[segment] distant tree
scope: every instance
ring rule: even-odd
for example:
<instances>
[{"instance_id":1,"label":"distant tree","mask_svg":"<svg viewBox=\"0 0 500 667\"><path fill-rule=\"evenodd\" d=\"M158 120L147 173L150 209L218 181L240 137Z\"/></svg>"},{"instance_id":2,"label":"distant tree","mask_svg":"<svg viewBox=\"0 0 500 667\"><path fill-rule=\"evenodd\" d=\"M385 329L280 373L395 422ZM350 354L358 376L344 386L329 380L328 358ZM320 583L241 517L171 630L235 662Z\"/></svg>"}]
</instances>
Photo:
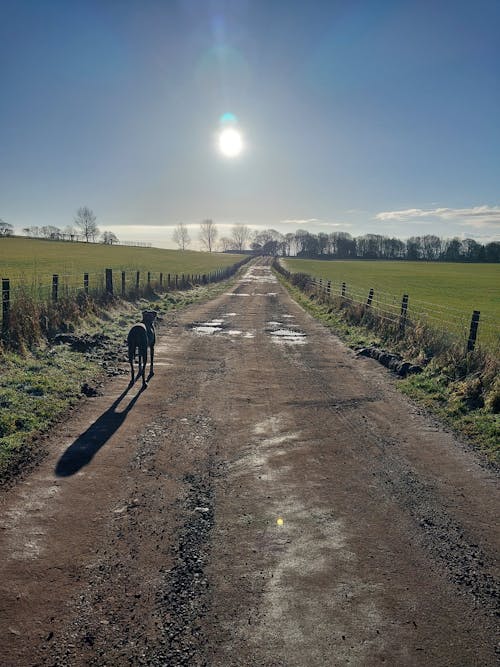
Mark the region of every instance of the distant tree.
<instances>
[{"instance_id":1,"label":"distant tree","mask_svg":"<svg viewBox=\"0 0 500 667\"><path fill-rule=\"evenodd\" d=\"M232 243L234 249L240 251L244 250L247 246L251 236L251 232L249 228L245 225L241 224L237 224L232 227L231 232Z\"/></svg>"},{"instance_id":2,"label":"distant tree","mask_svg":"<svg viewBox=\"0 0 500 667\"><path fill-rule=\"evenodd\" d=\"M30 226L29 227L25 227L22 231L28 236L33 238L37 238L41 236L40 228L37 226Z\"/></svg>"},{"instance_id":3,"label":"distant tree","mask_svg":"<svg viewBox=\"0 0 500 667\"><path fill-rule=\"evenodd\" d=\"M281 233L273 229L266 230L263 230L254 234L251 246L252 251L257 254L274 256L279 254L283 254L284 249L286 245L285 239Z\"/></svg>"},{"instance_id":4,"label":"distant tree","mask_svg":"<svg viewBox=\"0 0 500 667\"><path fill-rule=\"evenodd\" d=\"M101 236L101 240L103 244L113 245L113 244L118 242L118 237L112 232L108 231L104 231Z\"/></svg>"},{"instance_id":5,"label":"distant tree","mask_svg":"<svg viewBox=\"0 0 500 667\"><path fill-rule=\"evenodd\" d=\"M462 255L466 260L474 262L479 262L484 261L485 255L485 251L484 247L473 239L466 238L462 242Z\"/></svg>"},{"instance_id":6,"label":"distant tree","mask_svg":"<svg viewBox=\"0 0 500 667\"><path fill-rule=\"evenodd\" d=\"M283 248L283 252L284 256L289 256L294 253L292 253L292 248L294 248L295 244L295 235L291 232L289 232L284 235Z\"/></svg>"},{"instance_id":7,"label":"distant tree","mask_svg":"<svg viewBox=\"0 0 500 667\"><path fill-rule=\"evenodd\" d=\"M188 231L187 226L181 222L175 228L172 234L172 240L178 245L179 249L184 250L190 245L191 241Z\"/></svg>"},{"instance_id":8,"label":"distant tree","mask_svg":"<svg viewBox=\"0 0 500 667\"><path fill-rule=\"evenodd\" d=\"M320 232L317 237L318 239L317 246L318 254L322 255L327 253L329 244L329 239L328 234L324 233L325 232Z\"/></svg>"},{"instance_id":9,"label":"distant tree","mask_svg":"<svg viewBox=\"0 0 500 667\"><path fill-rule=\"evenodd\" d=\"M406 255L407 259L412 261L420 259L421 253L420 241L419 237L410 237L406 243Z\"/></svg>"},{"instance_id":10,"label":"distant tree","mask_svg":"<svg viewBox=\"0 0 500 667\"><path fill-rule=\"evenodd\" d=\"M461 240L455 237L456 238L446 240L444 249L443 258L445 261L458 262L462 259L461 254L462 247Z\"/></svg>"},{"instance_id":11,"label":"distant tree","mask_svg":"<svg viewBox=\"0 0 500 667\"><path fill-rule=\"evenodd\" d=\"M333 254L342 259L348 258L356 256L356 240L349 233L340 231L338 232L334 232L330 234L330 241L333 250Z\"/></svg>"},{"instance_id":12,"label":"distant tree","mask_svg":"<svg viewBox=\"0 0 500 667\"><path fill-rule=\"evenodd\" d=\"M0 219L0 235L1 237L5 237L12 236L14 230L12 225Z\"/></svg>"},{"instance_id":13,"label":"distant tree","mask_svg":"<svg viewBox=\"0 0 500 667\"><path fill-rule=\"evenodd\" d=\"M73 241L77 239L78 233L74 226L70 225L68 225L64 228L63 232L63 236L68 240Z\"/></svg>"},{"instance_id":14,"label":"distant tree","mask_svg":"<svg viewBox=\"0 0 500 667\"><path fill-rule=\"evenodd\" d=\"M218 243L218 244L220 251L225 252L231 250L236 250L234 241L232 238L226 237L221 237Z\"/></svg>"},{"instance_id":15,"label":"distant tree","mask_svg":"<svg viewBox=\"0 0 500 667\"><path fill-rule=\"evenodd\" d=\"M62 234L61 230L57 227L52 225L48 225L40 227L40 235L44 238L52 240L58 240L61 238Z\"/></svg>"},{"instance_id":16,"label":"distant tree","mask_svg":"<svg viewBox=\"0 0 500 667\"><path fill-rule=\"evenodd\" d=\"M99 230L96 223L96 217L91 209L85 206L78 208L74 223L81 231L87 242L94 241L99 234Z\"/></svg>"},{"instance_id":17,"label":"distant tree","mask_svg":"<svg viewBox=\"0 0 500 667\"><path fill-rule=\"evenodd\" d=\"M204 247L211 253L213 248L214 248L218 233L217 227L216 226L211 219L207 219L200 223L200 227L199 238L202 245Z\"/></svg>"},{"instance_id":18,"label":"distant tree","mask_svg":"<svg viewBox=\"0 0 500 667\"><path fill-rule=\"evenodd\" d=\"M488 262L500 262L500 242L491 242L487 244L484 249L485 251L485 260Z\"/></svg>"}]
</instances>

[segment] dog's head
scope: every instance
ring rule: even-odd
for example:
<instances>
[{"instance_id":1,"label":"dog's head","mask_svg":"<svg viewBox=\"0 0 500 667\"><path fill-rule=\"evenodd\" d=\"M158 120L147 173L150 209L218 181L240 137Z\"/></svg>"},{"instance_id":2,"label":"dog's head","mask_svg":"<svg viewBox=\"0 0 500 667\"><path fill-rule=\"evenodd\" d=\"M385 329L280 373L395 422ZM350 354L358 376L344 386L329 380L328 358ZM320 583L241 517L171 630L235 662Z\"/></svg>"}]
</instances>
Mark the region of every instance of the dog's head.
<instances>
[{"instance_id":1,"label":"dog's head","mask_svg":"<svg viewBox=\"0 0 500 667\"><path fill-rule=\"evenodd\" d=\"M145 324L150 326L153 325L157 317L157 311L151 310L145 310L143 311L142 312L142 320Z\"/></svg>"}]
</instances>

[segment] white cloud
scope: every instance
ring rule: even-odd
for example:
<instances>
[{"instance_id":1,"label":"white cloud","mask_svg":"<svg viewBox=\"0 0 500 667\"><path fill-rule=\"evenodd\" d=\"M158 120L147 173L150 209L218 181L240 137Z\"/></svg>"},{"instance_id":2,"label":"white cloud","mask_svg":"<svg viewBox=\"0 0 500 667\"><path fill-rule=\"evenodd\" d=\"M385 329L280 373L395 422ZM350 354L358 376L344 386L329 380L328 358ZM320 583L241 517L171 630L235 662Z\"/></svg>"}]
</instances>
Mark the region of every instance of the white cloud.
<instances>
[{"instance_id":1,"label":"white cloud","mask_svg":"<svg viewBox=\"0 0 500 667\"><path fill-rule=\"evenodd\" d=\"M281 220L280 223L285 224L294 224L303 225L313 223L318 223L319 221L318 219L314 218L311 218L307 219L289 219Z\"/></svg>"},{"instance_id":2,"label":"white cloud","mask_svg":"<svg viewBox=\"0 0 500 667\"><path fill-rule=\"evenodd\" d=\"M343 227L341 228L353 226L349 223L339 222L330 222L315 218L311 218L309 219L287 219L279 221L281 225L282 224L295 224L301 226L310 225L314 228L319 227L325 227L334 228Z\"/></svg>"},{"instance_id":3,"label":"white cloud","mask_svg":"<svg viewBox=\"0 0 500 667\"><path fill-rule=\"evenodd\" d=\"M414 208L396 211L386 211L378 213L374 218L380 221L396 221L403 222L417 219L421 222L432 222L436 220L440 220L455 223L462 226L483 227L500 225L500 206L492 206L483 205L467 208L444 208L424 209Z\"/></svg>"}]
</instances>

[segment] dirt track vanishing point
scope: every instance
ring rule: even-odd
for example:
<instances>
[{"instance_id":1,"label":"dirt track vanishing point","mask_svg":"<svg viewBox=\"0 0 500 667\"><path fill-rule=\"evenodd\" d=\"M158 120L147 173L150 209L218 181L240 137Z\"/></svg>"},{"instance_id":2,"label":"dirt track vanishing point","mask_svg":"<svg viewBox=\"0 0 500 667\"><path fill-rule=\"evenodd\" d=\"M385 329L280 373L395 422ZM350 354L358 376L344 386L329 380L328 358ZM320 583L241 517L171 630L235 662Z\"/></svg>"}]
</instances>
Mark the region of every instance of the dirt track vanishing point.
<instances>
[{"instance_id":1,"label":"dirt track vanishing point","mask_svg":"<svg viewBox=\"0 0 500 667\"><path fill-rule=\"evenodd\" d=\"M358 357L292 301L264 261L252 265L231 292L168 317L159 331L154 376L145 392L138 382L127 392L128 375L109 381L102 396L86 399L75 414L51 433L48 443L49 455L35 471L1 497L0 538L0 665L12 667L37 665L283 667L363 665L496 665L495 631L498 608L499 499L497 479L477 457L407 401L394 388L395 379L373 361Z\"/></svg>"}]
</instances>

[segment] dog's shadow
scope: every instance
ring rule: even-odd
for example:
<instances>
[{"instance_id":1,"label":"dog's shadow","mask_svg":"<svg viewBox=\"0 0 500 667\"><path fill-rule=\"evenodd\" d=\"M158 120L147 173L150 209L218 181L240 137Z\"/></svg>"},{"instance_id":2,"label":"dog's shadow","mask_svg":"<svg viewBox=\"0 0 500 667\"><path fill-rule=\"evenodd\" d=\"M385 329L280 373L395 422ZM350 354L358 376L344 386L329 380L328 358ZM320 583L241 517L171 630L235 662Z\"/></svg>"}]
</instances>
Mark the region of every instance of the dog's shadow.
<instances>
[{"instance_id":1,"label":"dog's shadow","mask_svg":"<svg viewBox=\"0 0 500 667\"><path fill-rule=\"evenodd\" d=\"M120 427L135 404L144 388L137 393L123 410L117 412L117 407L125 397L130 389L130 384L105 412L83 433L67 448L58 461L55 468L55 474L60 477L69 477L88 464L99 450Z\"/></svg>"}]
</instances>

